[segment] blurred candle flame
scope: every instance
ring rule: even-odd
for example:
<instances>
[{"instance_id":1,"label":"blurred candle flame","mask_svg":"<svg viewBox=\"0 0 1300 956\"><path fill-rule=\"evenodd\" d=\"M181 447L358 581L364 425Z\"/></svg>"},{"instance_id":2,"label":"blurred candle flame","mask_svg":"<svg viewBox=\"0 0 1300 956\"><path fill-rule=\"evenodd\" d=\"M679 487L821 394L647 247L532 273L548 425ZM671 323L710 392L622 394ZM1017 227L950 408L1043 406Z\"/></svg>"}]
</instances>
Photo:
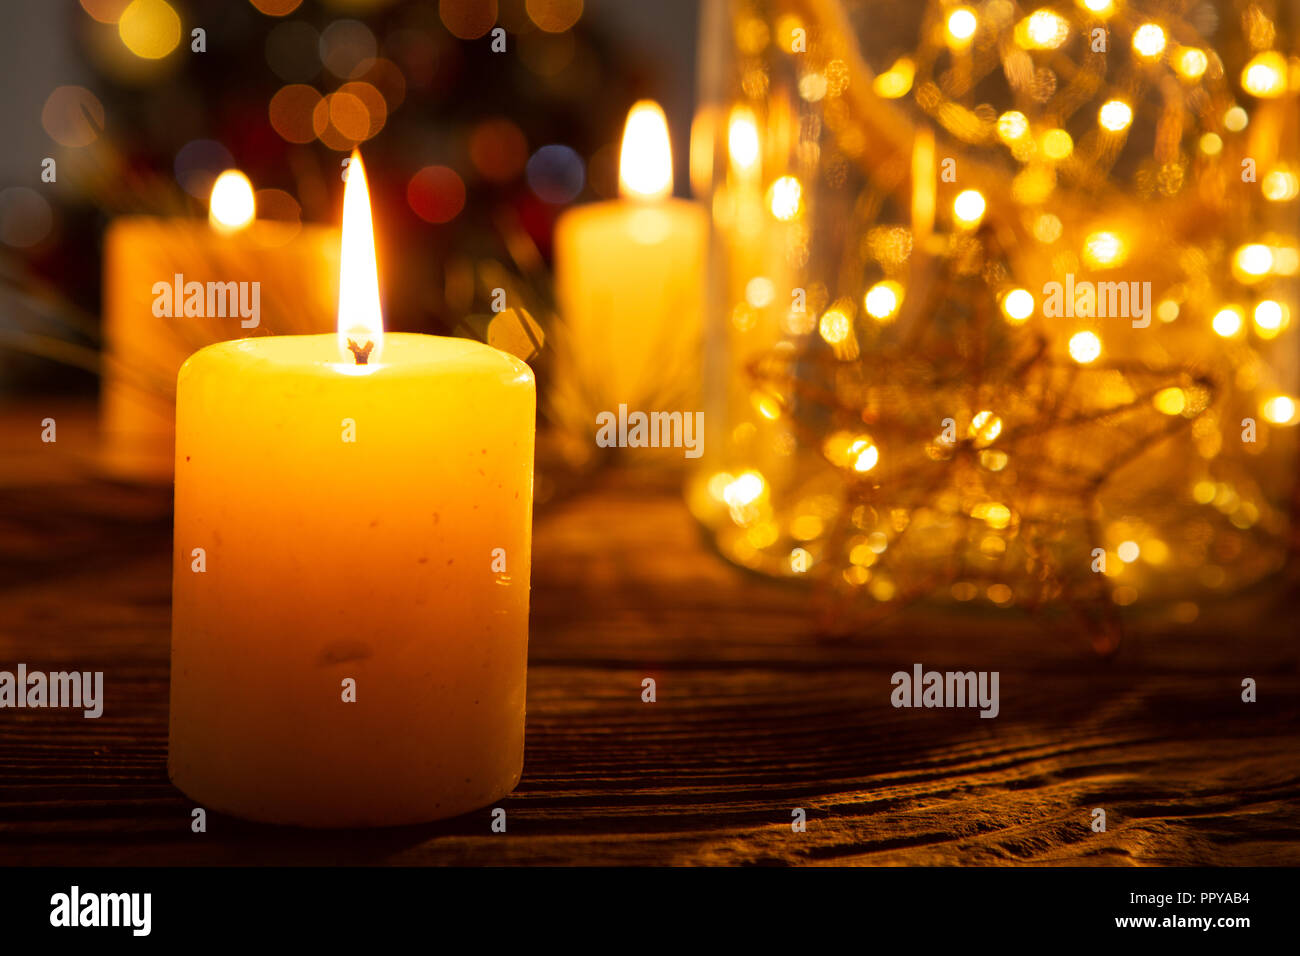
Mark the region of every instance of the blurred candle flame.
<instances>
[{"instance_id":1,"label":"blurred candle flame","mask_svg":"<svg viewBox=\"0 0 1300 956\"><path fill-rule=\"evenodd\" d=\"M255 201L251 182L242 172L232 169L221 173L214 183L210 196L209 222L220 233L232 233L246 228L255 218Z\"/></svg>"},{"instance_id":2,"label":"blurred candle flame","mask_svg":"<svg viewBox=\"0 0 1300 956\"><path fill-rule=\"evenodd\" d=\"M378 359L383 347L384 338L379 294L374 236L367 180L359 152L354 150L348 167L343 206L338 321L338 338L340 353L346 363L367 364ZM367 342L372 347L366 352Z\"/></svg>"},{"instance_id":3,"label":"blurred candle flame","mask_svg":"<svg viewBox=\"0 0 1300 956\"><path fill-rule=\"evenodd\" d=\"M620 156L619 191L624 198L655 200L667 198L671 194L673 182L671 149L665 114L658 104L648 99L636 103L630 110L624 131Z\"/></svg>"}]
</instances>

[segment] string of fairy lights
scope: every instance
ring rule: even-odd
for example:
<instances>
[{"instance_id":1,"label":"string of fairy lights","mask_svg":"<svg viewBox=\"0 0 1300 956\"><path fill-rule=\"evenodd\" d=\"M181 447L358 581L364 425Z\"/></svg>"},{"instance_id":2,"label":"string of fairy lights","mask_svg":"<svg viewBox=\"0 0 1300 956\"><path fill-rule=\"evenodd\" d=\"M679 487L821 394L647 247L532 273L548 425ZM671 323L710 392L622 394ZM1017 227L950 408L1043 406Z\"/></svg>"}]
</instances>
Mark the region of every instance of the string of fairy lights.
<instances>
[{"instance_id":1,"label":"string of fairy lights","mask_svg":"<svg viewBox=\"0 0 1300 956\"><path fill-rule=\"evenodd\" d=\"M1279 569L1285 556L1294 482L1298 363L1290 328L1298 254L1294 202L1298 196L1296 108L1300 69L1272 4L1145 4L1090 0L1033 9L1002 0L980 4L928 3L908 14L881 4L809 1L733 4L730 69L716 120L728 127L714 170L714 218L724 236L727 307L727 441L691 498L735 561L777 575L815 577L877 612L931 597L1075 611L1099 647L1114 646L1114 608L1156 600L1177 620L1192 620L1205 591L1222 593ZM1146 319L1107 315L1104 298L1062 302L1061 285L1151 292ZM766 287L800 289L793 302Z\"/></svg>"}]
</instances>

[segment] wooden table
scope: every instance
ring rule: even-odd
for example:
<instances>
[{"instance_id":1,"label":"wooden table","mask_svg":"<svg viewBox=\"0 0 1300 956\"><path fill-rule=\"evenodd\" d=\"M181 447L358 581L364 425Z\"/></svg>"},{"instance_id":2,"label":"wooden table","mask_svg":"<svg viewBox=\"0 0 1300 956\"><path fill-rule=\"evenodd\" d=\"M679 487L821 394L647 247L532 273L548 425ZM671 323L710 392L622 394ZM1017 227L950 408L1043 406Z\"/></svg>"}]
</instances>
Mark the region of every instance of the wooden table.
<instances>
[{"instance_id":1,"label":"wooden table","mask_svg":"<svg viewBox=\"0 0 1300 956\"><path fill-rule=\"evenodd\" d=\"M1279 582L1203 614L1191 627L1139 629L1112 660L1099 660L1073 639L1006 611L955 617L917 610L849 640L821 637L810 593L748 576L717 559L682 506L674 477L658 471L607 470L577 494L540 508L536 524L526 758L523 782L506 801L508 833L492 834L487 810L433 825L376 831L316 832L249 824L212 814L205 834L191 833L191 805L166 779L171 493L97 480L88 464L93 433L83 409L61 415L58 447L39 445L40 410L9 411L0 422L0 668L105 670L107 707L99 721L60 711L0 710L0 864L1102 864L1300 864L1300 689L1295 642L1294 590ZM935 669L990 669L1001 673L1001 714L989 721L972 710L894 709L889 675L916 662ZM1259 702L1242 703L1239 684L1246 675L1259 681ZM1091 810L1107 810L1107 832L1091 832ZM641 701L645 677L657 681L657 702ZM793 808L806 810L807 832L791 830Z\"/></svg>"}]
</instances>

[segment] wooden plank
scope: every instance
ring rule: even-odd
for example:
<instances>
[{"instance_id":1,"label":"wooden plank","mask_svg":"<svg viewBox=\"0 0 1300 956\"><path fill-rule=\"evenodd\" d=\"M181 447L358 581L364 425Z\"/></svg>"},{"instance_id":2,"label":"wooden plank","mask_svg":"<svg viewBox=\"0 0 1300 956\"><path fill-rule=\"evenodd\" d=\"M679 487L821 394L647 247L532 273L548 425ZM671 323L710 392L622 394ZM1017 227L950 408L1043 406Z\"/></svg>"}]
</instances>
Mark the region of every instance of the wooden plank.
<instances>
[{"instance_id":1,"label":"wooden plank","mask_svg":"<svg viewBox=\"0 0 1300 956\"><path fill-rule=\"evenodd\" d=\"M526 766L520 788L507 799L509 833L491 834L486 811L431 825L379 831L321 832L259 826L211 814L206 835L189 832L189 802L166 781L170 493L108 484L82 473L65 482L0 482L0 665L106 669L109 706L97 722L55 711L0 711L0 863L19 864L718 864L1300 864L1300 684L1293 619L1279 581L1240 601L1208 606L1192 628L1140 627L1115 659L1102 661L1043 623L1001 612L957 616L921 609L847 641L820 634L815 595L752 578L715 558L679 501L674 473L610 470L591 477L586 493L553 502L539 513L536 529ZM894 709L889 674L919 661L935 669L997 669L1001 675L1001 715L984 721L974 711ZM1259 703L1240 702L1241 677L1259 680ZM1107 809L1107 833L1089 829L1093 807ZM641 680L657 680L658 702L641 702ZM795 806L807 810L807 833L790 829Z\"/></svg>"}]
</instances>

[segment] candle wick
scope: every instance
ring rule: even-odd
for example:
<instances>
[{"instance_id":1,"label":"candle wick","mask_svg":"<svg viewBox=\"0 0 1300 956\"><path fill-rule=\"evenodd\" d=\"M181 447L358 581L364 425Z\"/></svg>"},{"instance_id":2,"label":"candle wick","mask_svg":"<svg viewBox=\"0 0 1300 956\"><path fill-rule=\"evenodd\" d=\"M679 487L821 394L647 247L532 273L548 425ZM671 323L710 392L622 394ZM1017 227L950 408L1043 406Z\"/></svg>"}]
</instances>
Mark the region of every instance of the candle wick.
<instances>
[{"instance_id":1,"label":"candle wick","mask_svg":"<svg viewBox=\"0 0 1300 956\"><path fill-rule=\"evenodd\" d=\"M349 350L354 354L355 361L357 365L366 365L370 354L375 344L368 339L363 346L358 346L354 340L348 339L347 345Z\"/></svg>"}]
</instances>

